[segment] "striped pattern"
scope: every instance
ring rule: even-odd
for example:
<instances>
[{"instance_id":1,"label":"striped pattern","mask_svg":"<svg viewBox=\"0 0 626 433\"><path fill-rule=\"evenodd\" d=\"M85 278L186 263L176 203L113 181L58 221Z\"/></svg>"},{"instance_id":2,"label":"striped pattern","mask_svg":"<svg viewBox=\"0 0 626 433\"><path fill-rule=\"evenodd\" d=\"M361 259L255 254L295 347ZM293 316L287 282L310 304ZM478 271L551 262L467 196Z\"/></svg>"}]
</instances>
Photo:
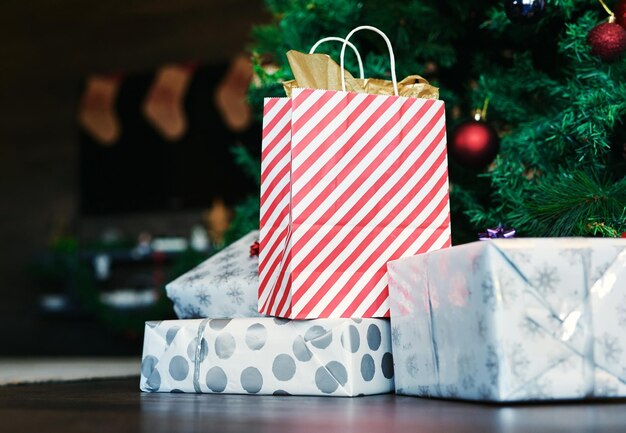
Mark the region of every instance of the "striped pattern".
<instances>
[{"instance_id":1,"label":"striped pattern","mask_svg":"<svg viewBox=\"0 0 626 433\"><path fill-rule=\"evenodd\" d=\"M260 209L259 294L259 312L267 314L272 310L284 316L290 316L290 288L286 262L290 256L289 244L290 222L289 210L290 206L291 132L292 102L290 98L266 98L264 104L262 150L262 164Z\"/></svg>"},{"instance_id":2,"label":"striped pattern","mask_svg":"<svg viewBox=\"0 0 626 433\"><path fill-rule=\"evenodd\" d=\"M275 237L283 240L280 262L267 278L269 287L262 286L261 292L269 291L262 313L300 319L324 317L387 317L389 313L386 264L389 260L450 246L449 209L444 106L441 101L298 88L292 93L291 139L284 149L277 144L275 154L281 154L287 165L276 177L286 176L292 190L285 189L287 197L274 212L286 224ZM265 134L271 134L269 118Z\"/></svg>"}]
</instances>

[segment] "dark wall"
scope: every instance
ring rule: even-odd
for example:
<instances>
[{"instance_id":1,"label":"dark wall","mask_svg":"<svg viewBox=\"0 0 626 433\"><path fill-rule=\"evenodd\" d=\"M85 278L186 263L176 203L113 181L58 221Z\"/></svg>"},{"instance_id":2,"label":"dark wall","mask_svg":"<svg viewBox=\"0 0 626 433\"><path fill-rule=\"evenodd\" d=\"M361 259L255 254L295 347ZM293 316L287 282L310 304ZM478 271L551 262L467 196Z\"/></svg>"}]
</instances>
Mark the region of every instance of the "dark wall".
<instances>
[{"instance_id":1,"label":"dark wall","mask_svg":"<svg viewBox=\"0 0 626 433\"><path fill-rule=\"evenodd\" d=\"M73 324L46 321L37 313L36 304L40 289L24 270L32 257L46 248L55 231L76 225L78 217L78 151L79 133L76 122L76 111L84 78L90 74L115 72L136 73L148 72L167 62L194 60L206 64L225 63L246 46L251 25L268 19L259 0L184 0L102 1L98 2L34 0L30 2L5 2L0 8L0 138L0 334L9 338L0 348L0 355L36 353L61 354L67 352L59 339L71 340ZM97 346L93 352L110 353L105 344ZM95 340L108 341L110 336L103 331ZM100 332L97 324L93 324L93 332ZM41 350L33 343L39 342Z\"/></svg>"}]
</instances>

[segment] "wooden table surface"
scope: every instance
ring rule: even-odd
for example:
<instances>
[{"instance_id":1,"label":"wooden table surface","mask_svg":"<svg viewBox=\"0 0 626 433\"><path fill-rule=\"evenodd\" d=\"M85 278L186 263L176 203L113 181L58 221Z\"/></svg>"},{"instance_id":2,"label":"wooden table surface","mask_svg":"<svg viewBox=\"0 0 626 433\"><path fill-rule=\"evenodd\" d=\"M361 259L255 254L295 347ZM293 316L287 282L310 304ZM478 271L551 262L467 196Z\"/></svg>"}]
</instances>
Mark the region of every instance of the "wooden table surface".
<instances>
[{"instance_id":1,"label":"wooden table surface","mask_svg":"<svg viewBox=\"0 0 626 433\"><path fill-rule=\"evenodd\" d=\"M626 402L576 403L549 405L529 405L504 407L386 395L356 398L246 396L232 395L141 393L138 389L138 378L113 380L0 387L0 432L116 432L236 432L313 432L317 433L378 432L382 433L403 432L472 432L476 433L497 432L626 432Z\"/></svg>"}]
</instances>

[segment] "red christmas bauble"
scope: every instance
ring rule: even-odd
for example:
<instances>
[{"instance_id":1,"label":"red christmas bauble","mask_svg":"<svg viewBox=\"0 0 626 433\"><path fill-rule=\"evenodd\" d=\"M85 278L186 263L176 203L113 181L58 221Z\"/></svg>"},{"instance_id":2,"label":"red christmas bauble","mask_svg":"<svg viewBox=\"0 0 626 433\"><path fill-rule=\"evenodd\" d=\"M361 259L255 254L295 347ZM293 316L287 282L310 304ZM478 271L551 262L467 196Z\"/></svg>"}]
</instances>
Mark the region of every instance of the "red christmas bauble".
<instances>
[{"instance_id":1,"label":"red christmas bauble","mask_svg":"<svg viewBox=\"0 0 626 433\"><path fill-rule=\"evenodd\" d=\"M621 234L621 238L626 238L626 232L625 232Z\"/></svg>"},{"instance_id":2,"label":"red christmas bauble","mask_svg":"<svg viewBox=\"0 0 626 433\"><path fill-rule=\"evenodd\" d=\"M498 153L499 149L499 138L495 130L488 124L480 120L473 120L462 123L458 126L453 133L451 141L448 147L452 158L460 164L466 167L476 169L481 169L485 167L493 161Z\"/></svg>"},{"instance_id":3,"label":"red christmas bauble","mask_svg":"<svg viewBox=\"0 0 626 433\"><path fill-rule=\"evenodd\" d=\"M600 57L606 61L612 60L616 58L626 50L626 29L615 22L605 22L598 25L591 30L587 37L587 41L591 48L591 53Z\"/></svg>"},{"instance_id":4,"label":"red christmas bauble","mask_svg":"<svg viewBox=\"0 0 626 433\"><path fill-rule=\"evenodd\" d=\"M616 22L624 28L626 28L626 0L619 0L617 4L615 5L614 9L614 13L616 18Z\"/></svg>"},{"instance_id":5,"label":"red christmas bauble","mask_svg":"<svg viewBox=\"0 0 626 433\"><path fill-rule=\"evenodd\" d=\"M500 140L495 130L488 124L480 120L471 120L462 123L455 129L449 147L452 158L464 167L478 169L483 169L494 160L500 149Z\"/></svg>"}]
</instances>

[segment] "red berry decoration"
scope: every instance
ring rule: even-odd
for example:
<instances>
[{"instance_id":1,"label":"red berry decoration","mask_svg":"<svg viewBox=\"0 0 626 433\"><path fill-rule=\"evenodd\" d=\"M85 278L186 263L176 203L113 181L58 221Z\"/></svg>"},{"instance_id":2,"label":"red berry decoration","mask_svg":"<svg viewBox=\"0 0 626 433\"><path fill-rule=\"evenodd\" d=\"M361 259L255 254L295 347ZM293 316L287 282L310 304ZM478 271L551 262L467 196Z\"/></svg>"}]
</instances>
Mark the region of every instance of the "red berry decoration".
<instances>
[{"instance_id":1,"label":"red berry decoration","mask_svg":"<svg viewBox=\"0 0 626 433\"><path fill-rule=\"evenodd\" d=\"M488 124L481 120L471 120L463 123L458 126L453 133L451 141L448 147L451 157L461 165L473 169L483 169L493 161L498 153L499 149L499 138L495 130Z\"/></svg>"},{"instance_id":2,"label":"red berry decoration","mask_svg":"<svg viewBox=\"0 0 626 433\"><path fill-rule=\"evenodd\" d=\"M621 234L621 238L626 238L626 232L624 232Z\"/></svg>"},{"instance_id":3,"label":"red berry decoration","mask_svg":"<svg viewBox=\"0 0 626 433\"><path fill-rule=\"evenodd\" d=\"M611 16L608 21L600 24L593 28L588 35L587 41L591 48L591 53L600 57L606 61L614 60L626 50L626 29L615 22L615 17Z\"/></svg>"},{"instance_id":4,"label":"red berry decoration","mask_svg":"<svg viewBox=\"0 0 626 433\"><path fill-rule=\"evenodd\" d=\"M626 29L626 0L619 0L617 4L614 7L614 13L616 18L616 22L624 28Z\"/></svg>"},{"instance_id":5,"label":"red berry decoration","mask_svg":"<svg viewBox=\"0 0 626 433\"><path fill-rule=\"evenodd\" d=\"M259 242L257 241L255 241L250 247L250 252L249 250L250 257L257 256L259 256L260 246Z\"/></svg>"}]
</instances>

